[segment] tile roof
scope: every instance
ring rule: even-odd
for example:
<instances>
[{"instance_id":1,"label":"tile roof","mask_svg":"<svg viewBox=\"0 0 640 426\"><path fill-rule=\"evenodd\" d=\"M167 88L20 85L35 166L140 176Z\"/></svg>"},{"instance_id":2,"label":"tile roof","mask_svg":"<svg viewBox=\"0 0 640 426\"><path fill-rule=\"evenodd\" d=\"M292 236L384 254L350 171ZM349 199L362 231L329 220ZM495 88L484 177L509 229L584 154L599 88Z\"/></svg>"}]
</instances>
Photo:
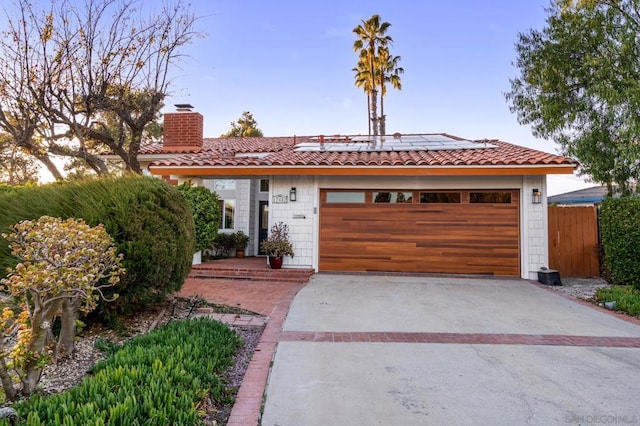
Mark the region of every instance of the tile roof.
<instances>
[{"instance_id":1,"label":"tile roof","mask_svg":"<svg viewBox=\"0 0 640 426\"><path fill-rule=\"evenodd\" d=\"M173 153L172 158L153 161L150 167L224 167L245 166L249 167L282 166L336 167L387 166L519 166L577 165L572 159L496 140L482 140L468 141L478 145L478 149L445 149L431 150L427 149L405 150L376 150L348 152L314 150L310 151L295 151L295 145L303 142L310 143L318 143L317 137L263 137L261 138L210 138L204 139L202 151L194 153ZM161 145L143 147L140 154L162 154ZM494 147L485 148L487 144ZM445 136L455 138L449 135L441 134Z\"/></svg>"}]
</instances>

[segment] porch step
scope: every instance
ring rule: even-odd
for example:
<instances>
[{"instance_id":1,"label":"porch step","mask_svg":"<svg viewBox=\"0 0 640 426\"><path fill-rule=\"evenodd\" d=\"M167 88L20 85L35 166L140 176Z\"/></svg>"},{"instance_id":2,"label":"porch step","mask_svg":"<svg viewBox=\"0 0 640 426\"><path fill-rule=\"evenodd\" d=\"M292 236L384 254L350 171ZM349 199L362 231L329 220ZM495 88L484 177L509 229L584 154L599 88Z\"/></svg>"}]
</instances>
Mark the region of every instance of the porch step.
<instances>
[{"instance_id":1,"label":"porch step","mask_svg":"<svg viewBox=\"0 0 640 426\"><path fill-rule=\"evenodd\" d=\"M189 275L190 278L210 278L232 280L245 280L267 282L277 282L306 283L314 273L314 269L284 269L274 270L266 268L261 269L251 268L238 268L222 266L215 266L211 264L203 264L193 266Z\"/></svg>"}]
</instances>

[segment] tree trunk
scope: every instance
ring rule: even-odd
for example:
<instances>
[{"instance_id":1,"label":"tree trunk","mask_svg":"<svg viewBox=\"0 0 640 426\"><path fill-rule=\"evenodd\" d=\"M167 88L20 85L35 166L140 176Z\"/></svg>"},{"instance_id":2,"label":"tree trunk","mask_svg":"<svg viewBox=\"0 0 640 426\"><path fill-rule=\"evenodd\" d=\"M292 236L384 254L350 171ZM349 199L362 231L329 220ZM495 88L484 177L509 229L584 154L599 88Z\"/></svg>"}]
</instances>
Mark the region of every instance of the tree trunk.
<instances>
[{"instance_id":1,"label":"tree trunk","mask_svg":"<svg viewBox=\"0 0 640 426\"><path fill-rule=\"evenodd\" d=\"M386 135L386 117L384 113L384 96L381 95L380 100L380 119L379 123L380 133L382 136Z\"/></svg>"},{"instance_id":2,"label":"tree trunk","mask_svg":"<svg viewBox=\"0 0 640 426\"><path fill-rule=\"evenodd\" d=\"M16 399L17 393L12 380L9 374L4 358L0 358L0 379L5 395L7 399L12 401Z\"/></svg>"},{"instance_id":3,"label":"tree trunk","mask_svg":"<svg viewBox=\"0 0 640 426\"><path fill-rule=\"evenodd\" d=\"M373 127L373 135L375 136L379 135L378 119L377 114L377 95L378 91L375 89L370 93L372 94L371 99L371 119Z\"/></svg>"},{"instance_id":4,"label":"tree trunk","mask_svg":"<svg viewBox=\"0 0 640 426\"><path fill-rule=\"evenodd\" d=\"M371 117L371 107L370 100L371 98L369 93L367 91L367 112L368 132L368 136L371 136L372 132Z\"/></svg>"},{"instance_id":5,"label":"tree trunk","mask_svg":"<svg viewBox=\"0 0 640 426\"><path fill-rule=\"evenodd\" d=\"M74 343L76 332L76 321L78 318L78 310L76 306L75 300L71 298L68 298L63 300L60 318L61 320L61 326L60 333L57 345L56 344L55 357L56 361L71 354L74 348Z\"/></svg>"},{"instance_id":6,"label":"tree trunk","mask_svg":"<svg viewBox=\"0 0 640 426\"><path fill-rule=\"evenodd\" d=\"M22 393L26 396L30 396L36 389L41 377L42 369L41 357L44 354L47 337L47 328L45 324L51 325L55 314L60 308L60 300L48 303L43 306L35 306L31 315L31 328L33 335L32 340L28 347L28 351L34 354L26 364L24 375L22 379L23 388Z\"/></svg>"},{"instance_id":7,"label":"tree trunk","mask_svg":"<svg viewBox=\"0 0 640 426\"><path fill-rule=\"evenodd\" d=\"M41 377L42 369L39 356L43 354L45 345L46 335L46 330L41 327L34 329L34 333L37 330L37 334L28 349L36 354L35 359L30 359L26 364L24 377L22 378L23 388L22 393L27 397L31 395L36 389Z\"/></svg>"},{"instance_id":8,"label":"tree trunk","mask_svg":"<svg viewBox=\"0 0 640 426\"><path fill-rule=\"evenodd\" d=\"M63 176L48 155L44 154L31 154L43 164L56 180L63 180Z\"/></svg>"},{"instance_id":9,"label":"tree trunk","mask_svg":"<svg viewBox=\"0 0 640 426\"><path fill-rule=\"evenodd\" d=\"M144 127L143 127L139 129L131 129L131 139L128 152L127 170L133 172L137 174L143 174L137 157L140 149L143 131L144 131Z\"/></svg>"}]
</instances>

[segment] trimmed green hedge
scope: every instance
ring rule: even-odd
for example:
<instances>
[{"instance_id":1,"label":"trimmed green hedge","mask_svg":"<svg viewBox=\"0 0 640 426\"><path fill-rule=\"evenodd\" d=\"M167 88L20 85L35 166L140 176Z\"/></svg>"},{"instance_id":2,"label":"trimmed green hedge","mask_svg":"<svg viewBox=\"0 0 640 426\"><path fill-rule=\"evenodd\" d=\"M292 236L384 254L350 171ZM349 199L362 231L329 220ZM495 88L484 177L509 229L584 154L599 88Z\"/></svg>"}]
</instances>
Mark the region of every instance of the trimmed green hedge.
<instances>
[{"instance_id":1,"label":"trimmed green hedge","mask_svg":"<svg viewBox=\"0 0 640 426\"><path fill-rule=\"evenodd\" d=\"M198 404L208 394L213 401L222 401L225 397L225 386L219 375L232 365L234 355L242 343L238 335L227 326L207 318L175 321L146 335L137 337L93 368L93 376L86 377L82 384L63 393L45 397L36 396L14 407L28 425L134 425L193 425L202 423L198 411Z\"/></svg>"},{"instance_id":2,"label":"trimmed green hedge","mask_svg":"<svg viewBox=\"0 0 640 426\"><path fill-rule=\"evenodd\" d=\"M114 313L129 313L149 304L161 301L168 295L180 289L190 269L194 248L194 230L193 217L184 199L175 188L159 179L139 176L129 176L121 178L105 178L35 187L24 187L14 192L0 193L0 232L7 232L9 226L22 220L33 219L46 215L65 219L71 217L82 218L92 226L102 223L115 241L119 252L124 254L124 266L128 271L114 291L121 295L115 302L101 303L95 314L109 317ZM4 276L5 267L14 266L18 261L11 257L7 242L0 239L0 276Z\"/></svg>"},{"instance_id":3,"label":"trimmed green hedge","mask_svg":"<svg viewBox=\"0 0 640 426\"><path fill-rule=\"evenodd\" d=\"M608 198L603 201L601 209L601 232L605 266L607 277L613 284L622 285L633 285L640 290L640 198Z\"/></svg>"}]
</instances>

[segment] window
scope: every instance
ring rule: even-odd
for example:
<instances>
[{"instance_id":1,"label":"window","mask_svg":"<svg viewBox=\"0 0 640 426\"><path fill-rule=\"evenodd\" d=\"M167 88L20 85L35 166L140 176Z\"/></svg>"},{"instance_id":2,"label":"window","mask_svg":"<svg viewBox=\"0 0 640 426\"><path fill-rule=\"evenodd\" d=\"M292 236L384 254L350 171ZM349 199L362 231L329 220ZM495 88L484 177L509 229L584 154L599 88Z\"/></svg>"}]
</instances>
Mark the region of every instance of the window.
<instances>
[{"instance_id":1,"label":"window","mask_svg":"<svg viewBox=\"0 0 640 426\"><path fill-rule=\"evenodd\" d=\"M365 192L327 192L326 195L327 199L326 200L327 203L365 203Z\"/></svg>"},{"instance_id":2,"label":"window","mask_svg":"<svg viewBox=\"0 0 640 426\"><path fill-rule=\"evenodd\" d=\"M267 179L261 179L260 182L260 186L259 191L262 192L268 192L269 190L269 180Z\"/></svg>"},{"instance_id":3,"label":"window","mask_svg":"<svg viewBox=\"0 0 640 426\"><path fill-rule=\"evenodd\" d=\"M470 192L470 203L500 203L511 204L511 192Z\"/></svg>"},{"instance_id":4,"label":"window","mask_svg":"<svg viewBox=\"0 0 640 426\"><path fill-rule=\"evenodd\" d=\"M461 196L460 192L420 192L420 203L461 203Z\"/></svg>"},{"instance_id":5,"label":"window","mask_svg":"<svg viewBox=\"0 0 640 426\"><path fill-rule=\"evenodd\" d=\"M373 203L412 203L413 197L413 192L373 192Z\"/></svg>"},{"instance_id":6,"label":"window","mask_svg":"<svg viewBox=\"0 0 640 426\"><path fill-rule=\"evenodd\" d=\"M236 188L236 180L234 179L216 179L214 183L214 190L218 191L223 190L235 190Z\"/></svg>"},{"instance_id":7,"label":"window","mask_svg":"<svg viewBox=\"0 0 640 426\"><path fill-rule=\"evenodd\" d=\"M234 229L235 204L235 200L220 200L219 203L221 215L220 220L219 229Z\"/></svg>"}]
</instances>

